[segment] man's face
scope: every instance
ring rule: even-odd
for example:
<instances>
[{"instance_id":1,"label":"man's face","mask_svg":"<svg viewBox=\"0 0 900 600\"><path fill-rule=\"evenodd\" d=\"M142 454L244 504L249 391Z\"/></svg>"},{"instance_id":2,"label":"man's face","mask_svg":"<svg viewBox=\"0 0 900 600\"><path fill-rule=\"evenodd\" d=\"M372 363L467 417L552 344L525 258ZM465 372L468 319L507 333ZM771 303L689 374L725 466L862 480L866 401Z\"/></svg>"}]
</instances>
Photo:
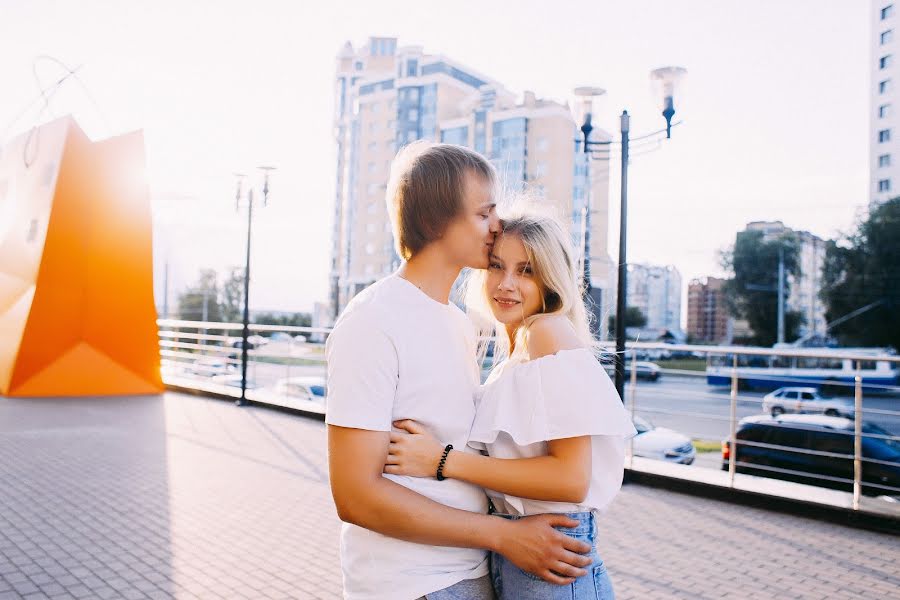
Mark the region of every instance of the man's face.
<instances>
[{"instance_id":1,"label":"man's face","mask_svg":"<svg viewBox=\"0 0 900 600\"><path fill-rule=\"evenodd\" d=\"M492 247L496 236L501 230L500 220L497 214L492 185L488 180L469 171L464 177L462 206L460 213L447 227L441 239L441 245L450 258L461 267L466 267L483 269L487 268Z\"/></svg>"}]
</instances>

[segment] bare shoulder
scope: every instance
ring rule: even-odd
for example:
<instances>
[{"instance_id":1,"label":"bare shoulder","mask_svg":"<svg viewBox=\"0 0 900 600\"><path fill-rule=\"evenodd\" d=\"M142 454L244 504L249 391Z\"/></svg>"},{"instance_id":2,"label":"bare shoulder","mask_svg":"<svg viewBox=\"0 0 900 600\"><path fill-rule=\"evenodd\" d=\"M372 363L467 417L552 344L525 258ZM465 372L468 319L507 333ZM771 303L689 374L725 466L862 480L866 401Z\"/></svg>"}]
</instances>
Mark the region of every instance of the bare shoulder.
<instances>
[{"instance_id":1,"label":"bare shoulder","mask_svg":"<svg viewBox=\"0 0 900 600\"><path fill-rule=\"evenodd\" d=\"M529 357L533 359L554 354L560 351L579 348L584 346L567 317L560 315L546 315L536 318L529 327L526 343Z\"/></svg>"}]
</instances>

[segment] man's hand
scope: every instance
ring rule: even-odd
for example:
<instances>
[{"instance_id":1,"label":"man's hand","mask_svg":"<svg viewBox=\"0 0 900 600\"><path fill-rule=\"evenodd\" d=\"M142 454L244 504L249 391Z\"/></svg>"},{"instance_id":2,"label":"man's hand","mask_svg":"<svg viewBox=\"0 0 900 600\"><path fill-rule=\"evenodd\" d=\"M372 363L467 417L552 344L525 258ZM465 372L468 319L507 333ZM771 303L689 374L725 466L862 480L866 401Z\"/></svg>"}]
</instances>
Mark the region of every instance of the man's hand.
<instances>
[{"instance_id":1,"label":"man's hand","mask_svg":"<svg viewBox=\"0 0 900 600\"><path fill-rule=\"evenodd\" d=\"M584 554L591 552L591 545L575 539L553 528L557 526L564 527L576 527L580 523L563 515L545 514L509 521L508 534L503 536L497 546L496 551L505 557L518 567L539 577L550 583L561 585L571 584L575 579L588 574L584 568L594 561Z\"/></svg>"}]
</instances>

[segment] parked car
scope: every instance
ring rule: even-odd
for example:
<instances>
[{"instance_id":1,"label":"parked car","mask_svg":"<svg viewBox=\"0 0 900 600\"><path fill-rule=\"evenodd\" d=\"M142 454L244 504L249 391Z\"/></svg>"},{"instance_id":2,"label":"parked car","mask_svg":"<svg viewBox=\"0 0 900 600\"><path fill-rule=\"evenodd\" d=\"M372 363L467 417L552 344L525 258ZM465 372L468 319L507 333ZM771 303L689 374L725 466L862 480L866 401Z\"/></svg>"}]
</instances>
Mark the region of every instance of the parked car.
<instances>
[{"instance_id":1,"label":"parked car","mask_svg":"<svg viewBox=\"0 0 900 600\"><path fill-rule=\"evenodd\" d=\"M695 458L695 450L690 438L676 431L666 428L656 427L649 421L640 417L635 417L633 423L638 432L633 441L633 455L643 457L688 465L693 463Z\"/></svg>"},{"instance_id":2,"label":"parked car","mask_svg":"<svg viewBox=\"0 0 900 600\"><path fill-rule=\"evenodd\" d=\"M268 338L270 342L286 342L290 343L293 339L290 334L283 332L274 332Z\"/></svg>"},{"instance_id":3,"label":"parked car","mask_svg":"<svg viewBox=\"0 0 900 600\"><path fill-rule=\"evenodd\" d=\"M652 381L657 381L661 375L661 368L655 363L643 361L636 361L636 375L637 379ZM610 377L614 376L615 368L615 364L614 360L607 362L602 361ZM632 366L630 362L626 362L625 367L625 373L626 379L631 378L631 368Z\"/></svg>"},{"instance_id":4,"label":"parked car","mask_svg":"<svg viewBox=\"0 0 900 600\"><path fill-rule=\"evenodd\" d=\"M324 404L326 394L325 379L322 377L308 376L300 376L296 377L286 378L277 381L274 387L275 393L284 398L305 400Z\"/></svg>"},{"instance_id":5,"label":"parked car","mask_svg":"<svg viewBox=\"0 0 900 600\"><path fill-rule=\"evenodd\" d=\"M816 387L783 387L764 396L762 407L763 412L776 416L786 413L814 413L823 414L827 416L855 418L855 408L851 400L826 398L820 395Z\"/></svg>"},{"instance_id":6,"label":"parked car","mask_svg":"<svg viewBox=\"0 0 900 600\"><path fill-rule=\"evenodd\" d=\"M187 369L187 372L196 375L211 377L218 375L224 375L230 373L234 370L234 365L223 358L213 357L208 357L195 360Z\"/></svg>"},{"instance_id":7,"label":"parked car","mask_svg":"<svg viewBox=\"0 0 900 600\"><path fill-rule=\"evenodd\" d=\"M847 418L818 415L784 414L775 417L760 415L745 418L740 421L736 434L736 472L792 481L823 487L851 491L854 474L854 440L855 422ZM862 492L871 495L896 495L899 491L886 489L880 486L900 487L900 440L865 436L861 440L862 459L862 473ZM891 437L891 433L872 423L862 423L862 433ZM724 440L722 450L724 471L728 469L730 454L729 440Z\"/></svg>"}]
</instances>

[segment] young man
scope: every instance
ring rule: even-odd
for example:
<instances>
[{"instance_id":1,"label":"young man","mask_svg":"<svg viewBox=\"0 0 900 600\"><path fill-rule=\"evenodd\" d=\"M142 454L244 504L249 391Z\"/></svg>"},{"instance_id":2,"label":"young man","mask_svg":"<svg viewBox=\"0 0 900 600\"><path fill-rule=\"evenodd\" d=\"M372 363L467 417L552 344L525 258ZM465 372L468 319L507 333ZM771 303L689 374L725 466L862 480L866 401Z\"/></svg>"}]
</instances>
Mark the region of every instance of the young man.
<instances>
[{"instance_id":1,"label":"young man","mask_svg":"<svg viewBox=\"0 0 900 600\"><path fill-rule=\"evenodd\" d=\"M500 228L494 200L495 169L481 155L458 146L415 143L403 150L394 161L387 196L398 253L407 261L398 272L370 286L350 301L327 341L328 383L327 413L331 490L342 521L341 554L345 596L348 600L493 599L485 550L497 551L522 568L554 583L567 583L584 573L589 547L555 530L553 526L576 526L565 517L545 515L514 521L488 516L484 490L461 481L403 477L383 474L392 422L402 419L415 419L456 450L465 451L474 414L474 393L479 383L474 330L463 312L448 301L451 288L463 267L486 268L493 241Z\"/></svg>"}]
</instances>

